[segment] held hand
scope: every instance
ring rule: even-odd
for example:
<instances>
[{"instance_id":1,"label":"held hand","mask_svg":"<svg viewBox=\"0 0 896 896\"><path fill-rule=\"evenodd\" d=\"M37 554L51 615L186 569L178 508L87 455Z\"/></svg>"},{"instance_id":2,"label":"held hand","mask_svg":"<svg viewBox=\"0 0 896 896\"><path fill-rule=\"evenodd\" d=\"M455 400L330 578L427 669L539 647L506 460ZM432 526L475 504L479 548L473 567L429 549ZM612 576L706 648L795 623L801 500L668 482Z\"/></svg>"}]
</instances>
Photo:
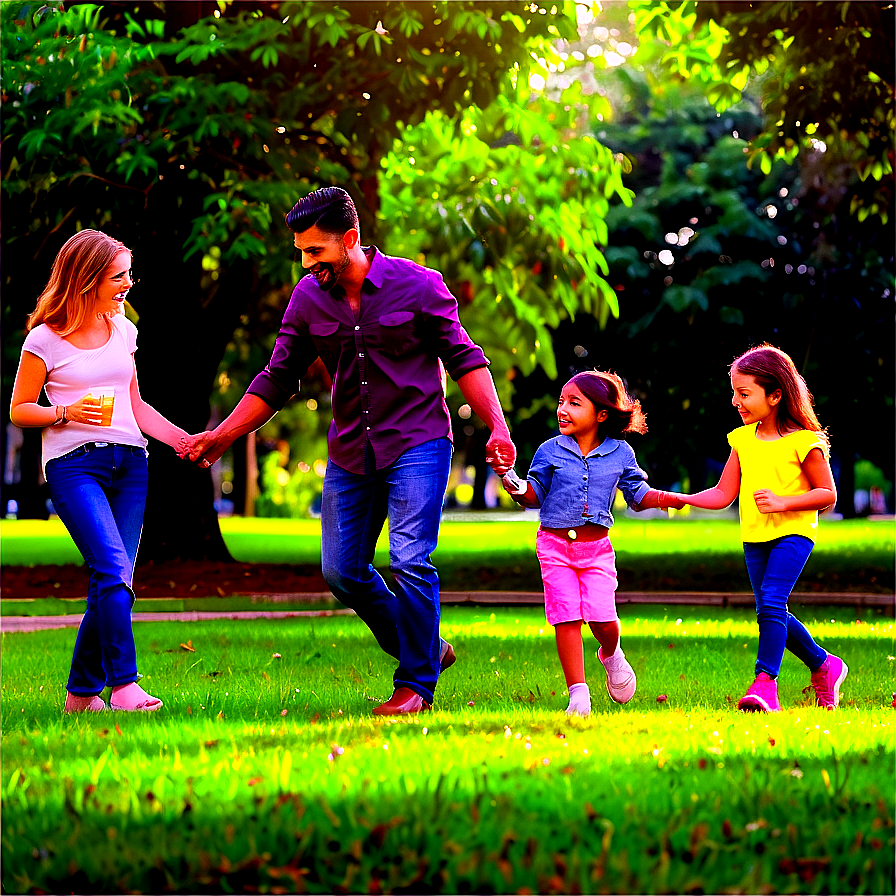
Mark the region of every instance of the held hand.
<instances>
[{"instance_id":1,"label":"held hand","mask_svg":"<svg viewBox=\"0 0 896 896\"><path fill-rule=\"evenodd\" d=\"M70 422L75 422L88 425L101 426L102 422L101 399L93 397L87 394L74 404L66 407L66 419Z\"/></svg>"},{"instance_id":2,"label":"held hand","mask_svg":"<svg viewBox=\"0 0 896 896\"><path fill-rule=\"evenodd\" d=\"M175 449L179 457L193 462L202 468L209 468L218 459L222 456L227 446L219 443L213 432L208 431L194 435L182 438Z\"/></svg>"},{"instance_id":3,"label":"held hand","mask_svg":"<svg viewBox=\"0 0 896 896\"><path fill-rule=\"evenodd\" d=\"M769 489L761 489L754 492L753 496L759 511L766 514L770 513L781 512L785 510L784 500Z\"/></svg>"},{"instance_id":4,"label":"held hand","mask_svg":"<svg viewBox=\"0 0 896 896\"><path fill-rule=\"evenodd\" d=\"M676 493L661 491L657 491L657 504L660 509L670 509L681 510L687 505L682 496Z\"/></svg>"},{"instance_id":5,"label":"held hand","mask_svg":"<svg viewBox=\"0 0 896 896\"><path fill-rule=\"evenodd\" d=\"M498 434L492 433L486 447L486 461L498 475L502 476L512 468L516 459L516 449L508 433Z\"/></svg>"}]
</instances>

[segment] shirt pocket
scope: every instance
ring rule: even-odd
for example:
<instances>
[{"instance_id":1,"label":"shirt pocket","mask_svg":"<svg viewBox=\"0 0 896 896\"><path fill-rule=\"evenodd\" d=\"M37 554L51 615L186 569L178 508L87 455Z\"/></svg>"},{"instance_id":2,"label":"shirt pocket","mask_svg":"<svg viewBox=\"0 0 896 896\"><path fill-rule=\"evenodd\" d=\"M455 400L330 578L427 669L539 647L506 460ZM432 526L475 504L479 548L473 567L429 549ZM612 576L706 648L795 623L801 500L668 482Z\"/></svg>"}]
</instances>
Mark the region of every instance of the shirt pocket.
<instances>
[{"instance_id":1,"label":"shirt pocket","mask_svg":"<svg viewBox=\"0 0 896 896\"><path fill-rule=\"evenodd\" d=\"M337 320L327 322L310 324L308 329L320 357L331 374L336 368L341 350L341 341L339 335L339 324Z\"/></svg>"},{"instance_id":2,"label":"shirt pocket","mask_svg":"<svg viewBox=\"0 0 896 896\"><path fill-rule=\"evenodd\" d=\"M407 311L400 311L381 315L378 320L378 325L376 334L377 346L380 353L388 357L399 357L418 344L419 340L415 333L415 316L413 312Z\"/></svg>"}]
</instances>

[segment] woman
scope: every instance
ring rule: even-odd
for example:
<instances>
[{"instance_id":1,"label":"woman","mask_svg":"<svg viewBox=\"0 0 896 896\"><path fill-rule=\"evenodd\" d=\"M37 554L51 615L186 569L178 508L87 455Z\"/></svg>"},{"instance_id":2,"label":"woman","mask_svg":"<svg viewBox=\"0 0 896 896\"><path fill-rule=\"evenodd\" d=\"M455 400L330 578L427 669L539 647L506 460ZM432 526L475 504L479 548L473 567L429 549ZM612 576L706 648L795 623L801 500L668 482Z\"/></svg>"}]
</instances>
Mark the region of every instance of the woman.
<instances>
[{"instance_id":1,"label":"woman","mask_svg":"<svg viewBox=\"0 0 896 896\"><path fill-rule=\"evenodd\" d=\"M133 284L130 251L120 242L97 230L82 230L68 240L57 255L48 282L27 322L27 331L12 396L10 418L17 427L42 427L42 462L54 507L85 559L90 572L86 611L79 628L68 682L65 712L104 711L107 705L99 695L107 686L111 688L110 708L128 711L156 711L163 703L140 688L131 620L133 571L142 528L148 477L145 433L173 447L186 434L141 399L135 366L136 328L123 314L123 303ZM37 403L43 388L52 406Z\"/></svg>"}]
</instances>

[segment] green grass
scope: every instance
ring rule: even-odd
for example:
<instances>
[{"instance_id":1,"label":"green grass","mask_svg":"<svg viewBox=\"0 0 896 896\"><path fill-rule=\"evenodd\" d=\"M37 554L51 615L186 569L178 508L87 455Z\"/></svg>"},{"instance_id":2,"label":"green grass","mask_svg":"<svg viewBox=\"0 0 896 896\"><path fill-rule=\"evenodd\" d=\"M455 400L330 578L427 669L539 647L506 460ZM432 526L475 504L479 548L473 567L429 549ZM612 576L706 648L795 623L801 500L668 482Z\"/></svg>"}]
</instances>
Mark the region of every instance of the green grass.
<instances>
[{"instance_id":1,"label":"green grass","mask_svg":"<svg viewBox=\"0 0 896 896\"><path fill-rule=\"evenodd\" d=\"M729 519L629 519L622 516L612 531L621 590L749 591L737 521ZM444 590L540 590L540 577L534 547L537 520L464 522L447 517L442 525L439 547L434 555ZM890 521L822 521L818 543L796 590L892 592L894 588L894 527ZM229 518L220 520L224 538L234 558L242 562L320 564L320 521ZM67 564L83 561L60 521L0 521L0 561L4 565ZM375 563L381 567L389 566L386 535L379 540Z\"/></svg>"},{"instance_id":2,"label":"green grass","mask_svg":"<svg viewBox=\"0 0 896 896\"><path fill-rule=\"evenodd\" d=\"M641 892L776 892L893 893L894 884L893 619L881 612L826 609L805 620L821 644L844 657L851 667L840 710L831 714L807 704L808 673L788 655L781 675L782 714L740 714L732 707L751 679L756 641L754 613L697 608L626 607L622 642L638 674L639 690L631 704L617 707L606 695L590 638L586 660L595 712L588 720L565 718L566 695L550 630L538 609L503 608L495 612L453 607L443 611L443 632L455 645L460 660L440 681L436 712L407 719L377 719L370 709L391 693L392 662L378 650L365 626L354 617L243 623L153 623L134 626L145 686L166 701L157 715L61 716L73 630L2 636L2 884L4 892L360 892Z\"/></svg>"}]
</instances>

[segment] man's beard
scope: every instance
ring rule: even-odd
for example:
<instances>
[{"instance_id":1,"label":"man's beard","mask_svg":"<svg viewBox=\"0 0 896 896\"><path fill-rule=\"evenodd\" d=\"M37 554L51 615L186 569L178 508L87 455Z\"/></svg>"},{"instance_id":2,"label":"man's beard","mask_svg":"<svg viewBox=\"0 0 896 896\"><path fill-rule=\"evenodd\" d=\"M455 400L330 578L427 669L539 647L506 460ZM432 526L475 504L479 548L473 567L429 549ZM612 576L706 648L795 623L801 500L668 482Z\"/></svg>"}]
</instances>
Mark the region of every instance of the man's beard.
<instances>
[{"instance_id":1,"label":"man's beard","mask_svg":"<svg viewBox=\"0 0 896 896\"><path fill-rule=\"evenodd\" d=\"M341 259L336 265L326 262L319 263L312 272L316 278L319 288L327 292L331 291L336 285L341 274L347 270L351 263L347 252L343 246L343 254Z\"/></svg>"}]
</instances>

